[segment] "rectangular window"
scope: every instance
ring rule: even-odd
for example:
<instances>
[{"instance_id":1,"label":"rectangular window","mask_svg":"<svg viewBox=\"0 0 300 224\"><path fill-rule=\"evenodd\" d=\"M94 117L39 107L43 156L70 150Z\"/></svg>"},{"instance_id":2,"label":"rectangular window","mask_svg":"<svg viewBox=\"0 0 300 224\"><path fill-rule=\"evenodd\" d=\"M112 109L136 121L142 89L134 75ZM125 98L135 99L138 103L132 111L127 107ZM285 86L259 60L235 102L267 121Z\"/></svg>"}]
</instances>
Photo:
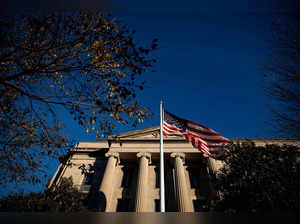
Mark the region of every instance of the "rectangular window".
<instances>
[{"instance_id":1,"label":"rectangular window","mask_svg":"<svg viewBox=\"0 0 300 224\"><path fill-rule=\"evenodd\" d=\"M83 185L92 185L95 174L94 172L89 172L91 173L86 173L84 176L84 178L82 184Z\"/></svg>"},{"instance_id":2,"label":"rectangular window","mask_svg":"<svg viewBox=\"0 0 300 224\"><path fill-rule=\"evenodd\" d=\"M92 185L94 180L95 174L94 172L90 172L85 174L84 173L84 178L80 187L80 190L83 191L89 191Z\"/></svg>"}]
</instances>

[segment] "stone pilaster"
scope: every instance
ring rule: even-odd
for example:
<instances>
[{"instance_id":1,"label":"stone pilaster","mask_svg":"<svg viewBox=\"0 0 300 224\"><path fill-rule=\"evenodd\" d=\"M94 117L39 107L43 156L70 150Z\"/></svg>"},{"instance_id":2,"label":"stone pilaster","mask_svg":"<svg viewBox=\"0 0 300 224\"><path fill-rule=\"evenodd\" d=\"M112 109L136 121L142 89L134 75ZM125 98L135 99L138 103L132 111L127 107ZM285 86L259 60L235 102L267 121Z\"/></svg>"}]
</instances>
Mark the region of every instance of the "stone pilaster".
<instances>
[{"instance_id":1,"label":"stone pilaster","mask_svg":"<svg viewBox=\"0 0 300 224\"><path fill-rule=\"evenodd\" d=\"M114 189L113 185L114 175L116 168L117 163L118 165L119 159L119 154L116 152L109 152L104 155L109 158L106 166L103 178L100 186L100 190L105 196L106 202L106 206L105 210L106 212L110 211L110 207L112 198L112 194Z\"/></svg>"},{"instance_id":2,"label":"stone pilaster","mask_svg":"<svg viewBox=\"0 0 300 224\"><path fill-rule=\"evenodd\" d=\"M175 176L175 181L176 197L178 204L178 211L181 212L193 212L194 210L191 198L189 193L188 190L187 180L185 175L184 166L183 167L185 157L184 153L172 153L171 156L174 160Z\"/></svg>"},{"instance_id":3,"label":"stone pilaster","mask_svg":"<svg viewBox=\"0 0 300 224\"><path fill-rule=\"evenodd\" d=\"M139 159L139 167L137 185L136 196L135 211L138 212L144 212L148 211L148 194L147 196L148 190L148 171L149 167L148 166L151 161L151 153L141 152L136 155Z\"/></svg>"}]
</instances>

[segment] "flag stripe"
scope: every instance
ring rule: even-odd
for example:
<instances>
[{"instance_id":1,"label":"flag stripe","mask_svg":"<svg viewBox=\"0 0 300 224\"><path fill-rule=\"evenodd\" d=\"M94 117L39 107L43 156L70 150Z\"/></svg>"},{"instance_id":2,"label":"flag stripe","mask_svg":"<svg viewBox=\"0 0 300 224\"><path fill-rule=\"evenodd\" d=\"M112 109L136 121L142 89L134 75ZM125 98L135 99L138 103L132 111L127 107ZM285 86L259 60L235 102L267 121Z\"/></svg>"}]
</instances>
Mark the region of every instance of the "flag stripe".
<instances>
[{"instance_id":1,"label":"flag stripe","mask_svg":"<svg viewBox=\"0 0 300 224\"><path fill-rule=\"evenodd\" d=\"M189 132L188 134L192 137L195 138L199 138L201 139L201 143L202 142L206 145L210 147L220 147L225 143L227 143L227 140L226 142L219 140L206 140L196 135Z\"/></svg>"},{"instance_id":2,"label":"flag stripe","mask_svg":"<svg viewBox=\"0 0 300 224\"><path fill-rule=\"evenodd\" d=\"M165 123L164 122L163 130L165 135L179 136L183 136L182 132L178 129L170 126ZM221 147L223 145L219 143L224 143L224 140L220 139L211 140L206 138L204 138L201 136L200 135L201 139L200 141L203 141L203 145L204 143L205 145L213 148L217 147ZM198 138L199 136L193 133L194 132L189 132L189 135L195 138ZM226 140L227 142L227 139Z\"/></svg>"},{"instance_id":3,"label":"flag stripe","mask_svg":"<svg viewBox=\"0 0 300 224\"><path fill-rule=\"evenodd\" d=\"M228 139L217 136L212 135L208 135L200 134L196 132L192 131L194 130L189 130L190 133L198 136L205 140L213 142L220 142L229 141Z\"/></svg>"},{"instance_id":4,"label":"flag stripe","mask_svg":"<svg viewBox=\"0 0 300 224\"><path fill-rule=\"evenodd\" d=\"M210 130L203 130L205 129L201 128L200 129L195 127L195 125L192 125L188 124L189 130L193 131L197 133L205 135L214 136L224 139L225 139L229 140L228 139L224 137L217 133L209 131Z\"/></svg>"},{"instance_id":5,"label":"flag stripe","mask_svg":"<svg viewBox=\"0 0 300 224\"><path fill-rule=\"evenodd\" d=\"M176 131L180 132L182 130L180 129L165 122L163 123L164 127L165 128L171 131Z\"/></svg>"},{"instance_id":6,"label":"flag stripe","mask_svg":"<svg viewBox=\"0 0 300 224\"><path fill-rule=\"evenodd\" d=\"M164 123L163 130L169 134L166 135L177 135L182 136L182 132L180 132L180 130L174 127L168 125Z\"/></svg>"},{"instance_id":7,"label":"flag stripe","mask_svg":"<svg viewBox=\"0 0 300 224\"><path fill-rule=\"evenodd\" d=\"M231 141L224 137L213 130L206 127L195 122L186 120L178 117L168 112L164 111L163 134L169 136L183 136L186 140L186 141L191 143L197 149L210 157L215 158L219 155L225 152L224 148L224 144L228 143Z\"/></svg>"},{"instance_id":8,"label":"flag stripe","mask_svg":"<svg viewBox=\"0 0 300 224\"><path fill-rule=\"evenodd\" d=\"M174 134L176 133L171 134L167 132L166 133L163 129L163 134L167 135L168 136L182 136L182 134Z\"/></svg>"}]
</instances>

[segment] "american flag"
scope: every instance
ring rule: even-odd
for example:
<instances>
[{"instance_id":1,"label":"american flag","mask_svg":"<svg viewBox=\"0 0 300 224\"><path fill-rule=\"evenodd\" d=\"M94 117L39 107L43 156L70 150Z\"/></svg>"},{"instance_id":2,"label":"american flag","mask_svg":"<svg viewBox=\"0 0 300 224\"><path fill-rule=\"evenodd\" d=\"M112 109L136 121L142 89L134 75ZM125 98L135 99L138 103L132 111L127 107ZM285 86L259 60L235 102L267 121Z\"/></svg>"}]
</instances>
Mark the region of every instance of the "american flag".
<instances>
[{"instance_id":1,"label":"american flag","mask_svg":"<svg viewBox=\"0 0 300 224\"><path fill-rule=\"evenodd\" d=\"M176 116L168 112L164 111L163 118L163 133L168 136L184 136L187 142L190 142L196 148L208 156L216 159L220 158L223 154L225 150L224 148L225 144L230 143L230 140L222 136L213 130L206 127L195 122L183 119Z\"/></svg>"}]
</instances>

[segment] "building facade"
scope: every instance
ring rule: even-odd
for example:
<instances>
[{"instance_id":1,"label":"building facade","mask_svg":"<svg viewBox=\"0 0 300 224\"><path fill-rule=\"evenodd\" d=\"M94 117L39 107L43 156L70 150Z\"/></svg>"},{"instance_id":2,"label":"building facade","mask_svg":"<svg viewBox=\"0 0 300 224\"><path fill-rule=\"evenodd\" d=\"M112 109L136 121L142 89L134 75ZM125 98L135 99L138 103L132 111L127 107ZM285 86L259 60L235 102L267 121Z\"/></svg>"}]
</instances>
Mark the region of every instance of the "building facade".
<instances>
[{"instance_id":1,"label":"building facade","mask_svg":"<svg viewBox=\"0 0 300 224\"><path fill-rule=\"evenodd\" d=\"M106 212L156 212L160 211L160 176L159 162L160 142L160 132L159 127L152 128L124 133L117 135L109 136L107 140L100 140L96 142L80 142L71 151L66 165L60 164L50 183L50 184L59 184L63 177L72 177L74 186L88 195L90 199L89 206L93 207ZM166 211L175 212L186 212L209 211L211 202L219 195L214 190L211 184L210 179L223 165L222 161L216 160L206 157L189 143L187 143L183 137L164 136L165 184L165 203ZM251 139L256 145L275 144L286 144L299 145L299 141L286 139ZM233 139L232 142L241 141L246 141L241 139Z\"/></svg>"}]
</instances>

